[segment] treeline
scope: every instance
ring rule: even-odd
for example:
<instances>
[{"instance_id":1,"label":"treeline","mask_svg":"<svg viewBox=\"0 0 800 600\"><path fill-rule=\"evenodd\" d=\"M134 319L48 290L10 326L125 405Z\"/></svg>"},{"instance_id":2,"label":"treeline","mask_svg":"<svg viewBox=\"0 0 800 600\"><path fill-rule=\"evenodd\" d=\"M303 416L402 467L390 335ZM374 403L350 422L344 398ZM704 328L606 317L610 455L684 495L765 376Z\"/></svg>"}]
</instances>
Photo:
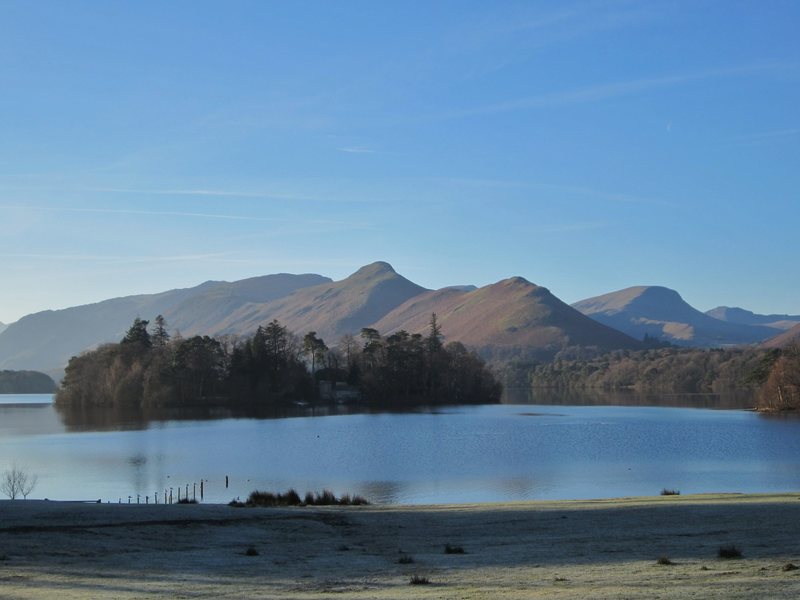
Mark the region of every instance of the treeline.
<instances>
[{"instance_id":1,"label":"treeline","mask_svg":"<svg viewBox=\"0 0 800 600\"><path fill-rule=\"evenodd\" d=\"M49 376L43 373L35 371L16 371L4 370L0 372L0 394L50 394L56 392L56 384Z\"/></svg>"},{"instance_id":2,"label":"treeline","mask_svg":"<svg viewBox=\"0 0 800 600\"><path fill-rule=\"evenodd\" d=\"M793 342L781 350L774 351L774 359L769 370L765 375L763 385L760 391L758 402L758 408L766 412L796 410L800 409L800 342Z\"/></svg>"},{"instance_id":3,"label":"treeline","mask_svg":"<svg viewBox=\"0 0 800 600\"><path fill-rule=\"evenodd\" d=\"M750 349L692 349L671 347L637 351L624 350L600 353L573 348L561 352L550 362L531 365L527 372L528 383L536 388L618 390L627 389L643 392L693 393L716 393L747 388L755 390L765 381L779 351Z\"/></svg>"},{"instance_id":4,"label":"treeline","mask_svg":"<svg viewBox=\"0 0 800 600\"><path fill-rule=\"evenodd\" d=\"M800 344L794 343L782 349L737 348L721 349L660 348L638 351L621 350L603 353L595 349L569 348L558 353L553 360L545 362L510 361L495 368L502 381L539 389L568 391L595 390L607 391L628 390L644 393L720 393L750 391L757 400L757 409L767 411L800 410Z\"/></svg>"},{"instance_id":5,"label":"treeline","mask_svg":"<svg viewBox=\"0 0 800 600\"><path fill-rule=\"evenodd\" d=\"M458 342L443 345L441 332L433 314L429 334L425 336L401 331L386 337L373 329L362 329L360 339L347 335L332 349L312 331L300 339L275 320L260 328L249 338L197 336L171 339L162 316L157 317L152 331L148 329L149 322L137 318L119 343L106 345L71 359L56 398L57 405L73 407L168 407L239 404L279 405L301 400L311 402L319 401L319 382L345 385L363 401L376 405L494 402L500 399L501 388L482 360Z\"/></svg>"}]
</instances>

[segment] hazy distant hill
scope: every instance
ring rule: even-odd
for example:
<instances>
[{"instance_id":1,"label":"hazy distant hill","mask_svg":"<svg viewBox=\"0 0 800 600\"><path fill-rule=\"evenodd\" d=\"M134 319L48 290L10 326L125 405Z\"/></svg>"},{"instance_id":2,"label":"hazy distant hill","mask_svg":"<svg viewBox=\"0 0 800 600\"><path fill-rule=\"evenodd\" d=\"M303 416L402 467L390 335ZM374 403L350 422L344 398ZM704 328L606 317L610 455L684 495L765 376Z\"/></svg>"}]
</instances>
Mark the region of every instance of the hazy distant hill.
<instances>
[{"instance_id":1,"label":"hazy distant hill","mask_svg":"<svg viewBox=\"0 0 800 600\"><path fill-rule=\"evenodd\" d=\"M0 333L2 333L7 327L8 326L1 322L0 323Z\"/></svg>"},{"instance_id":2,"label":"hazy distant hill","mask_svg":"<svg viewBox=\"0 0 800 600\"><path fill-rule=\"evenodd\" d=\"M620 332L593 321L561 301L546 289L519 277L514 277L474 290L451 288L428 292L409 300L373 325L381 332L388 333L401 329L414 333L424 333L428 329L431 313L435 312L447 340L457 340L474 347L528 347L551 353L567 345L597 346L604 349L631 348L639 347L639 342Z\"/></svg>"},{"instance_id":3,"label":"hazy distant hill","mask_svg":"<svg viewBox=\"0 0 800 600\"><path fill-rule=\"evenodd\" d=\"M290 330L301 334L313 330L329 344L335 343L342 334L349 333L358 334L361 328L367 327L410 298L417 296L427 290L399 275L387 262L377 262L363 267L345 279L337 282L330 282L301 289L272 302L260 304L248 304L231 313L222 323L224 331L242 333L252 332L261 324L276 318Z\"/></svg>"},{"instance_id":4,"label":"hazy distant hill","mask_svg":"<svg viewBox=\"0 0 800 600\"><path fill-rule=\"evenodd\" d=\"M261 298L270 301L301 288L331 280L318 275L300 275L276 274L233 282L207 282L193 288L173 290L157 294L123 297L61 310L39 312L24 317L11 325L0 334L0 369L34 369L57 375L72 356L103 343L120 340L136 316L150 320L158 314L164 314L171 329L177 328L188 334L218 332L219 321L236 308Z\"/></svg>"},{"instance_id":5,"label":"hazy distant hill","mask_svg":"<svg viewBox=\"0 0 800 600\"><path fill-rule=\"evenodd\" d=\"M43 373L34 371L18 371L0 370L0 394L53 394L56 390L56 384L49 376Z\"/></svg>"},{"instance_id":6,"label":"hazy distant hill","mask_svg":"<svg viewBox=\"0 0 800 600\"><path fill-rule=\"evenodd\" d=\"M780 330L788 330L800 323L800 315L795 315L777 314L767 315L757 314L741 308L720 306L706 312L707 315L720 320L739 324L764 326Z\"/></svg>"},{"instance_id":7,"label":"hazy distant hill","mask_svg":"<svg viewBox=\"0 0 800 600\"><path fill-rule=\"evenodd\" d=\"M800 343L800 323L791 329L765 341L761 346L768 348L782 348L792 342L796 342Z\"/></svg>"},{"instance_id":8,"label":"hazy distant hill","mask_svg":"<svg viewBox=\"0 0 800 600\"><path fill-rule=\"evenodd\" d=\"M695 309L685 302L676 291L660 286L636 286L581 301L571 305L584 314L604 324L642 340L645 335L679 345L707 347L726 345L747 344L762 341L775 333L768 327L727 322L714 318Z\"/></svg>"}]
</instances>

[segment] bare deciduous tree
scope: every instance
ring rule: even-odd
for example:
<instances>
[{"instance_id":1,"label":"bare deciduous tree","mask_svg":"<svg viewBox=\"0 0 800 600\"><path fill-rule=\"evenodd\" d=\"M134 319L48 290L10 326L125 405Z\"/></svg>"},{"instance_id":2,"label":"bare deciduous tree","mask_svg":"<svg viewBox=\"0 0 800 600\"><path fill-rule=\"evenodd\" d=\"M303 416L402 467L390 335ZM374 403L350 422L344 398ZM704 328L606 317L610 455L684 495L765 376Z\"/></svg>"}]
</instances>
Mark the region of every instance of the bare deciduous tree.
<instances>
[{"instance_id":1,"label":"bare deciduous tree","mask_svg":"<svg viewBox=\"0 0 800 600\"><path fill-rule=\"evenodd\" d=\"M12 469L5 471L0 479L0 491L12 500L21 496L26 499L38 482L38 477L34 474L29 474L22 469L15 466Z\"/></svg>"}]
</instances>

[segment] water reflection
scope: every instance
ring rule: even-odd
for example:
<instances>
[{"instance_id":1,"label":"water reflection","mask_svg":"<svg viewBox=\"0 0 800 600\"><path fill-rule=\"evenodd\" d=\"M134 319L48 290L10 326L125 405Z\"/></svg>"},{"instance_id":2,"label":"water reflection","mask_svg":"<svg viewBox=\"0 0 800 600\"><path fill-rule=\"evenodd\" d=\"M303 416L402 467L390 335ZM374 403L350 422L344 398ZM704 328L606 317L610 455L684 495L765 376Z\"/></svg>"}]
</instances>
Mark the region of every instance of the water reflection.
<instances>
[{"instance_id":1,"label":"water reflection","mask_svg":"<svg viewBox=\"0 0 800 600\"><path fill-rule=\"evenodd\" d=\"M256 419L261 420L306 417L320 417L367 414L443 414L452 412L453 407L445 408L438 406L422 406L411 409L405 408L394 410L358 405L321 404L312 405L256 406L255 405L235 406L163 408L115 407L66 407L59 405L53 405L66 429L71 432L92 431L121 431L146 429L154 424L178 421L203 421L233 419Z\"/></svg>"},{"instance_id":2,"label":"water reflection","mask_svg":"<svg viewBox=\"0 0 800 600\"><path fill-rule=\"evenodd\" d=\"M358 414L358 407L292 407L278 411L197 410L191 411L57 411L52 404L0 406L0 465L17 463L39 476L36 497L110 500L163 497L170 488L193 491L203 481L206 502L223 502L248 495L253 489L315 491L328 488L337 493L358 493L377 503L452 503L554 498L582 498L653 494L672 486L686 493L708 491L785 491L800 488L800 419L765 417L753 412L633 406L586 406L587 396L582 395L583 406L566 406L566 399L547 405L494 405L445 407L405 414Z\"/></svg>"},{"instance_id":3,"label":"water reflection","mask_svg":"<svg viewBox=\"0 0 800 600\"><path fill-rule=\"evenodd\" d=\"M604 391L600 390L567 390L519 388L507 388L502 399L502 404L525 404L567 406L619 406L693 408L734 410L751 409L755 406L755 394L751 391L735 391L723 393L643 393L627 390Z\"/></svg>"}]
</instances>

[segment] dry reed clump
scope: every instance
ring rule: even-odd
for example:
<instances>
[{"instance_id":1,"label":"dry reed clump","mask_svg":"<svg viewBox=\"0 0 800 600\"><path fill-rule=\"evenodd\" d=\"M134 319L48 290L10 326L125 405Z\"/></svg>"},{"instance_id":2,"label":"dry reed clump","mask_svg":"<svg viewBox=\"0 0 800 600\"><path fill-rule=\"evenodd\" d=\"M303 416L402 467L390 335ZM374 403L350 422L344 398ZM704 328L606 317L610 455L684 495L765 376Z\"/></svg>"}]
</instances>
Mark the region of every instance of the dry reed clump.
<instances>
[{"instance_id":1,"label":"dry reed clump","mask_svg":"<svg viewBox=\"0 0 800 600\"><path fill-rule=\"evenodd\" d=\"M330 490L324 490L320 493L307 492L303 499L293 488L284 493L276 493L265 491L252 491L245 503L238 499L231 501L228 505L238 507L270 507L293 506L368 505L368 501L359 495L352 495L346 494L338 499Z\"/></svg>"},{"instance_id":2,"label":"dry reed clump","mask_svg":"<svg viewBox=\"0 0 800 600\"><path fill-rule=\"evenodd\" d=\"M737 559L742 558L742 551L738 547L733 544L719 546L718 553L719 558L728 559Z\"/></svg>"}]
</instances>

